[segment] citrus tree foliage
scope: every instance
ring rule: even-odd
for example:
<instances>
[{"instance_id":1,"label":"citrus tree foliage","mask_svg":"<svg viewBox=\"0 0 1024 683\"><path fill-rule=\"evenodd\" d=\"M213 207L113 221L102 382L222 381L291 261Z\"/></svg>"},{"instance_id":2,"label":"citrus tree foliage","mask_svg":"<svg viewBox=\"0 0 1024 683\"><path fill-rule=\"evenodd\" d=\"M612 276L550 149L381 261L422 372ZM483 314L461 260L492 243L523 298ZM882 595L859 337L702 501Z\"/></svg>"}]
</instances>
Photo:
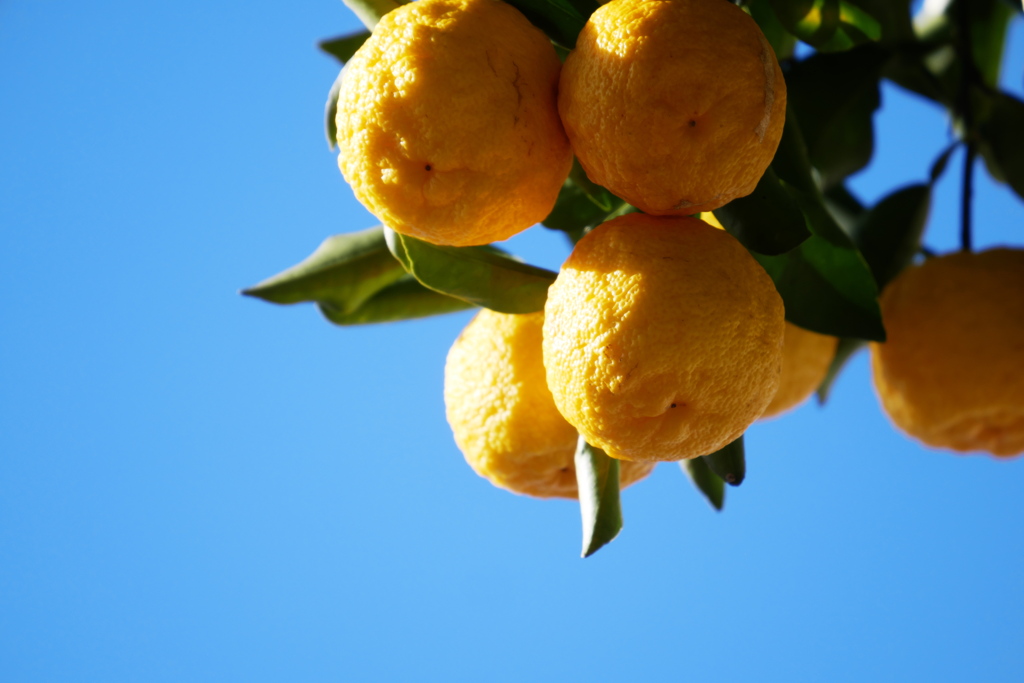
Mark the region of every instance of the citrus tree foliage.
<instances>
[{"instance_id":1,"label":"citrus tree foliage","mask_svg":"<svg viewBox=\"0 0 1024 683\"><path fill-rule=\"evenodd\" d=\"M714 212L722 224L766 268L784 301L787 320L807 329L840 338L832 365L817 394L822 403L845 362L866 342L886 340L877 298L882 288L920 253L934 187L955 148L965 147L962 225L962 247L971 249L971 185L978 156L989 174L1024 198L1024 102L997 87L1007 26L1022 5L1015 0L950 0L937 11L912 17L910 0L743 0L737 3L756 20L782 64L789 94L785 130L774 160L751 195L735 200ZM243 292L276 304L314 302L329 321L339 325L365 324L430 316L479 306L511 314L543 310L547 290L556 273L528 265L496 247L440 247L380 227L327 238L307 259ZM958 139L951 145L937 139L935 159L920 159L922 182L895 188L873 206L864 206L847 190L844 180L869 164L875 148L873 125L883 78L946 109ZM576 459L584 533L584 555L589 555L616 536L621 526L617 462L581 439ZM563 233L573 242L604 221L636 209L588 179L577 162L543 227ZM597 4L594 0L507 0L549 37L563 60ZM726 483L739 486L744 477L743 437L718 452L683 463L683 469L716 509L723 507ZM319 46L343 65L369 36L369 30L322 41ZM369 29L397 4L391 0L345 0ZM328 95L325 118L327 140L334 148L338 79ZM798 40L813 48L804 59L794 56Z\"/></svg>"}]
</instances>

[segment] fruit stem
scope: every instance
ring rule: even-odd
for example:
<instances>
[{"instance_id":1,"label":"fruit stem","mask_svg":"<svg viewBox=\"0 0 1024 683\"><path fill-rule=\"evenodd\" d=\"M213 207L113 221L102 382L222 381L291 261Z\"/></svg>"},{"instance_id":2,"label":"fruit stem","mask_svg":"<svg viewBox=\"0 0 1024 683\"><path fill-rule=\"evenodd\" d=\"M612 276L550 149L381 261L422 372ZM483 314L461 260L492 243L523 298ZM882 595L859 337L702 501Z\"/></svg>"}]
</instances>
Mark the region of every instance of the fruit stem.
<instances>
[{"instance_id":1,"label":"fruit stem","mask_svg":"<svg viewBox=\"0 0 1024 683\"><path fill-rule=\"evenodd\" d=\"M344 4L352 11L367 28L372 31L382 17L402 4L407 4L403 1L398 3L394 0L343 0Z\"/></svg>"},{"instance_id":2,"label":"fruit stem","mask_svg":"<svg viewBox=\"0 0 1024 683\"><path fill-rule=\"evenodd\" d=\"M967 145L963 177L962 204L961 243L961 250L967 252L972 251L972 221L971 210L973 191L973 175L974 163L977 153L976 145L972 142Z\"/></svg>"}]
</instances>

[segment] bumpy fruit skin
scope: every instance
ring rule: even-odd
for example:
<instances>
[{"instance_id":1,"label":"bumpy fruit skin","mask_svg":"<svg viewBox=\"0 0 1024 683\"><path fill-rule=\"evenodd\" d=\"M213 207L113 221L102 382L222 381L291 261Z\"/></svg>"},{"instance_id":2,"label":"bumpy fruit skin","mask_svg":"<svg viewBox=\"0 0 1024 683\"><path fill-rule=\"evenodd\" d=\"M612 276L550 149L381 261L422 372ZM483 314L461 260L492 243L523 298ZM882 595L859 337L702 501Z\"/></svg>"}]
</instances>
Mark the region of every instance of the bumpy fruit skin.
<instances>
[{"instance_id":1,"label":"bumpy fruit skin","mask_svg":"<svg viewBox=\"0 0 1024 683\"><path fill-rule=\"evenodd\" d=\"M379 220L399 232L437 244L461 246L483 244L508 238L547 216L571 167L572 153L557 114L556 94L560 63L549 40L515 8L496 0L421 0L401 6L384 16L367 41L348 63L339 96L337 117L339 165L356 196Z\"/></svg>"},{"instance_id":2,"label":"bumpy fruit skin","mask_svg":"<svg viewBox=\"0 0 1024 683\"><path fill-rule=\"evenodd\" d=\"M927 260L921 265L908 268L886 287L880 301L888 341L871 345L875 388L886 412L898 428L928 445L963 452L982 451L1002 457L1024 453L1024 250L1000 248L978 253L955 253Z\"/></svg>"},{"instance_id":3,"label":"bumpy fruit skin","mask_svg":"<svg viewBox=\"0 0 1024 683\"><path fill-rule=\"evenodd\" d=\"M545 311L544 356L548 383L559 411L592 443L618 459L639 461L676 460L710 454L734 440L763 412L777 390L782 356L784 313L782 301L767 273L731 235L694 218L663 218L631 213L605 223L580 240L549 290Z\"/></svg>"},{"instance_id":4,"label":"bumpy fruit skin","mask_svg":"<svg viewBox=\"0 0 1024 683\"><path fill-rule=\"evenodd\" d=\"M514 492L540 497L577 498L577 490L574 457L578 434L558 412L546 384L541 352L543 313L512 315L482 310L465 329L450 350L445 370L445 400L448 418L457 444L474 470L497 486ZM647 476L654 467L648 463L624 463L620 470L620 485L625 487Z\"/></svg>"},{"instance_id":5,"label":"bumpy fruit skin","mask_svg":"<svg viewBox=\"0 0 1024 683\"><path fill-rule=\"evenodd\" d=\"M562 70L558 108L576 155L590 178L647 213L658 215L689 215L713 209L752 192L773 157L782 135L786 106L786 84L773 50L752 18L727 0L613 0L592 14Z\"/></svg>"},{"instance_id":6,"label":"bumpy fruit skin","mask_svg":"<svg viewBox=\"0 0 1024 683\"><path fill-rule=\"evenodd\" d=\"M838 338L813 332L787 322L785 326L781 374L779 388L771 402L762 415L762 419L779 415L803 403L818 387L824 379L835 353L838 342Z\"/></svg>"}]
</instances>

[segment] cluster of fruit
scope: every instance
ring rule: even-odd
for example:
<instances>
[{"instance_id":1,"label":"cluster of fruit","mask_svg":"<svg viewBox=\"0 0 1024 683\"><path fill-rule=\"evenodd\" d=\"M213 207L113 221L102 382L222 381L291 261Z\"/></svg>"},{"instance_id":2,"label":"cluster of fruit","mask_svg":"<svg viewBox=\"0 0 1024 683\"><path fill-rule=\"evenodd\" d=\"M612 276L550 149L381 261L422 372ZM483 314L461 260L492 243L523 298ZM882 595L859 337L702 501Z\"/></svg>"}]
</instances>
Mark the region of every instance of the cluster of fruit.
<instances>
[{"instance_id":1,"label":"cluster of fruit","mask_svg":"<svg viewBox=\"0 0 1024 683\"><path fill-rule=\"evenodd\" d=\"M420 0L388 12L346 67L338 95L336 124L340 169L359 200L391 230L434 244L461 247L504 240L547 217L576 157L590 180L626 201L622 214L594 228L579 241L548 292L543 313L515 315L481 310L449 353L445 377L446 410L459 447L477 472L509 490L540 496L577 496L574 456L578 436L620 461L622 486L646 477L656 461L689 459L714 453L739 438L752 422L798 405L819 385L835 353L837 339L787 324L782 300L762 266L708 213L752 192L777 151L786 115L786 85L775 54L751 16L726 0L614 0L592 13L563 66L550 41L516 9L497 0ZM909 270L886 290L881 303L890 341L873 346L876 383L884 405L897 425L931 445L1008 455L1024 451L1024 340L1021 336L1022 251L1002 251L937 258ZM979 306L979 287L993 290ZM997 296L1007 286L1018 296Z\"/></svg>"}]
</instances>

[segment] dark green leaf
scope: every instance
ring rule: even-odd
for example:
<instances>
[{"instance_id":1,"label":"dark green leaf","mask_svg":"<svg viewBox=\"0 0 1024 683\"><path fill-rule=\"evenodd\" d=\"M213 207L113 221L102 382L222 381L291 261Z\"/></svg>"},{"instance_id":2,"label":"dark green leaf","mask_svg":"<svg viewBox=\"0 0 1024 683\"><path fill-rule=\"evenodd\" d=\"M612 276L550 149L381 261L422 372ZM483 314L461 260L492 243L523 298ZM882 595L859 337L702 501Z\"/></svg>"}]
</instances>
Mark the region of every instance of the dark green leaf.
<instances>
[{"instance_id":1,"label":"dark green leaf","mask_svg":"<svg viewBox=\"0 0 1024 683\"><path fill-rule=\"evenodd\" d=\"M775 52L777 59L782 60L789 58L792 54L797 40L782 24L775 13L770 0L753 0L746 4L751 14Z\"/></svg>"},{"instance_id":2,"label":"dark green leaf","mask_svg":"<svg viewBox=\"0 0 1024 683\"><path fill-rule=\"evenodd\" d=\"M332 85L325 106L324 119L325 133L329 146L332 151L337 147L337 105L343 78L345 73L344 69L341 70Z\"/></svg>"},{"instance_id":3,"label":"dark green leaf","mask_svg":"<svg viewBox=\"0 0 1024 683\"><path fill-rule=\"evenodd\" d=\"M607 214L624 202L613 195L605 188L592 182L579 162L575 157L568 178L583 191L586 196L600 209Z\"/></svg>"},{"instance_id":4,"label":"dark green leaf","mask_svg":"<svg viewBox=\"0 0 1024 683\"><path fill-rule=\"evenodd\" d=\"M819 52L833 52L844 51L865 43L880 40L882 33L881 26L878 20L870 13L859 7L858 3L845 0L839 0L839 23L835 32L831 38L817 48Z\"/></svg>"},{"instance_id":5,"label":"dark green leaf","mask_svg":"<svg viewBox=\"0 0 1024 683\"><path fill-rule=\"evenodd\" d=\"M864 346L864 342L858 339L842 338L838 342L835 354L828 369L825 377L815 393L820 404L824 405L828 398L833 384L848 361L858 350Z\"/></svg>"},{"instance_id":6,"label":"dark green leaf","mask_svg":"<svg viewBox=\"0 0 1024 683\"><path fill-rule=\"evenodd\" d=\"M854 233L854 240L871 269L879 289L883 289L901 270L909 264L918 250L930 209L931 195L930 185L916 184L897 190L884 198L860 219Z\"/></svg>"},{"instance_id":7,"label":"dark green leaf","mask_svg":"<svg viewBox=\"0 0 1024 683\"><path fill-rule=\"evenodd\" d=\"M720 510L724 507L725 491L725 481L712 471L703 457L697 457L684 460L680 462L681 469L687 474L693 484L716 510Z\"/></svg>"},{"instance_id":8,"label":"dark green leaf","mask_svg":"<svg viewBox=\"0 0 1024 683\"><path fill-rule=\"evenodd\" d=\"M573 2L566 0L508 0L510 4L521 12L536 26L546 33L551 40L560 45L570 49L575 47L576 38L585 24L589 14L584 14L574 5L585 7L587 3Z\"/></svg>"},{"instance_id":9,"label":"dark green leaf","mask_svg":"<svg viewBox=\"0 0 1024 683\"><path fill-rule=\"evenodd\" d=\"M797 189L807 193L813 193L817 191L817 185L813 177L809 155L802 134L800 125L797 121L797 115L792 106L788 106L781 140L771 164L772 169L780 180Z\"/></svg>"},{"instance_id":10,"label":"dark green leaf","mask_svg":"<svg viewBox=\"0 0 1024 683\"><path fill-rule=\"evenodd\" d=\"M931 184L935 184L944 173L947 167L949 159L960 143L960 141L955 141L946 148L936 159L933 163L929 175Z\"/></svg>"},{"instance_id":11,"label":"dark green leaf","mask_svg":"<svg viewBox=\"0 0 1024 683\"><path fill-rule=\"evenodd\" d=\"M527 313L543 310L548 288L555 279L556 273L519 262L492 247L452 247L435 245L385 229L387 244L392 253L407 271L426 287L438 292L503 313Z\"/></svg>"},{"instance_id":12,"label":"dark green leaf","mask_svg":"<svg viewBox=\"0 0 1024 683\"><path fill-rule=\"evenodd\" d=\"M839 26L840 16L839 0L770 0L776 15L786 29L801 40L815 47L827 44L832 38Z\"/></svg>"},{"instance_id":13,"label":"dark green leaf","mask_svg":"<svg viewBox=\"0 0 1024 683\"><path fill-rule=\"evenodd\" d=\"M386 287L375 294L354 311L346 313L325 302L319 305L322 314L333 323L340 325L352 325L387 322L425 317L472 308L470 303L438 293L423 286L411 276L405 274L402 279Z\"/></svg>"},{"instance_id":14,"label":"dark green leaf","mask_svg":"<svg viewBox=\"0 0 1024 683\"><path fill-rule=\"evenodd\" d=\"M1008 183L1019 196L1024 198L1024 102L1004 92L999 92L992 99L991 107L987 116L980 126L981 143L979 147L990 173L999 180Z\"/></svg>"},{"instance_id":15,"label":"dark green leaf","mask_svg":"<svg viewBox=\"0 0 1024 683\"><path fill-rule=\"evenodd\" d=\"M599 208L578 185L567 179L564 183L553 210L541 223L546 227L567 233L574 242L580 238L586 228L602 222L608 212Z\"/></svg>"},{"instance_id":16,"label":"dark green leaf","mask_svg":"<svg viewBox=\"0 0 1024 683\"><path fill-rule=\"evenodd\" d=\"M772 169L768 167L751 195L736 199L714 211L716 217L727 231L735 237L749 250L763 254L776 255L789 251L810 236L801 208L781 184Z\"/></svg>"},{"instance_id":17,"label":"dark green leaf","mask_svg":"<svg viewBox=\"0 0 1024 683\"><path fill-rule=\"evenodd\" d=\"M863 33L873 40L877 40L884 44L894 44L914 40L915 36L911 19L911 0L842 0L840 12L840 30L850 32L854 29ZM857 14L858 9L869 16L865 19ZM873 24L877 24L877 29L872 28Z\"/></svg>"},{"instance_id":18,"label":"dark green leaf","mask_svg":"<svg viewBox=\"0 0 1024 683\"><path fill-rule=\"evenodd\" d=\"M1013 9L998 0L969 0L968 7L970 18L970 38L975 65L988 87L996 87L998 83L1008 25L1014 14ZM951 7L948 11L954 11Z\"/></svg>"},{"instance_id":19,"label":"dark green leaf","mask_svg":"<svg viewBox=\"0 0 1024 683\"><path fill-rule=\"evenodd\" d=\"M714 453L700 457L708 466L711 471L727 483L733 486L739 486L745 478L745 452L743 435Z\"/></svg>"},{"instance_id":20,"label":"dark green leaf","mask_svg":"<svg viewBox=\"0 0 1024 683\"><path fill-rule=\"evenodd\" d=\"M329 305L342 314L352 313L377 292L405 276L404 267L389 253L382 228L377 227L358 232L336 235L328 238L308 257L298 264L242 292L245 295L280 304L314 301Z\"/></svg>"},{"instance_id":21,"label":"dark green leaf","mask_svg":"<svg viewBox=\"0 0 1024 683\"><path fill-rule=\"evenodd\" d=\"M318 46L321 50L334 57L343 64L347 62L370 36L370 31L362 31L355 33L324 40L318 43Z\"/></svg>"},{"instance_id":22,"label":"dark green leaf","mask_svg":"<svg viewBox=\"0 0 1024 683\"><path fill-rule=\"evenodd\" d=\"M866 210L859 200L842 184L838 184L829 188L822 194L826 208L846 234L852 237L857 223Z\"/></svg>"},{"instance_id":23,"label":"dark green leaf","mask_svg":"<svg viewBox=\"0 0 1024 683\"><path fill-rule=\"evenodd\" d=\"M793 65L786 76L789 102L798 119L811 164L818 170L825 185L831 185L866 166L873 154L873 115L880 105L879 86L882 65L888 57L887 53L872 44L849 51L829 54L817 53Z\"/></svg>"},{"instance_id":24,"label":"dark green leaf","mask_svg":"<svg viewBox=\"0 0 1024 683\"><path fill-rule=\"evenodd\" d=\"M600 449L587 444L580 436L575 456L575 463L583 532L582 557L588 557L617 536L623 525L619 491L619 461L611 458Z\"/></svg>"}]
</instances>

